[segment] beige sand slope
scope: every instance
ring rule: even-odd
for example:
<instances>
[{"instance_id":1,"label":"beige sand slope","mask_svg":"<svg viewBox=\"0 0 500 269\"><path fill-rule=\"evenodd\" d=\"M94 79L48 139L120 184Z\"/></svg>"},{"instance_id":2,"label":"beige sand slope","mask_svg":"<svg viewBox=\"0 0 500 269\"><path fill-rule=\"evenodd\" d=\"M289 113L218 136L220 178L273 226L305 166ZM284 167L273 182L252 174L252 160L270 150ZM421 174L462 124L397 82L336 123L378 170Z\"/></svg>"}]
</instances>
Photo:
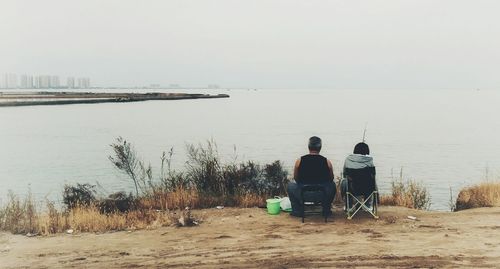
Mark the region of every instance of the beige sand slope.
<instances>
[{"instance_id":1,"label":"beige sand slope","mask_svg":"<svg viewBox=\"0 0 500 269\"><path fill-rule=\"evenodd\" d=\"M393 207L383 207L380 211L381 219L375 220L365 215L351 221L346 220L338 210L333 220L326 224L318 217L310 217L304 225L297 219L284 214L269 217L262 209L212 209L194 212L205 220L199 227L181 228L169 227L153 230L99 234L64 235L32 238L16 235L0 234L0 268L116 268L131 267L156 268L232 268L236 267L259 268L309 268L313 267L398 268L479 268L500 267L500 208L485 208L452 213L426 212ZM417 216L417 221L407 219L408 215Z\"/></svg>"}]
</instances>

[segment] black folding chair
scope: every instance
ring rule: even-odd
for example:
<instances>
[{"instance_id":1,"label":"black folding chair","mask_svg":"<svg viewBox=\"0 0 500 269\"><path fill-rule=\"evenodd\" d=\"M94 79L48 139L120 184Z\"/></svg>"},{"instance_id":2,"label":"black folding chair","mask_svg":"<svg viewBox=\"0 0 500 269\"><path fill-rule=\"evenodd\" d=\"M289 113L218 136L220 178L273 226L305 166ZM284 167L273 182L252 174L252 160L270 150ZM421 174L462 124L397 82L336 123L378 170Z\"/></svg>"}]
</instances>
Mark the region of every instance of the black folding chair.
<instances>
[{"instance_id":1,"label":"black folding chair","mask_svg":"<svg viewBox=\"0 0 500 269\"><path fill-rule=\"evenodd\" d=\"M373 217L377 219L379 218L377 209L378 203L378 192L375 179L375 167L367 167L360 169L352 169L346 168L345 171L344 176L347 181L347 186L345 203L347 216L347 219L351 219L361 210L370 213ZM367 206L369 200L371 203L371 208Z\"/></svg>"},{"instance_id":2,"label":"black folding chair","mask_svg":"<svg viewBox=\"0 0 500 269\"><path fill-rule=\"evenodd\" d=\"M302 185L300 193L301 193L302 209L302 223L304 223L305 213L318 214L324 215L325 222L327 222L328 215L324 214L323 209L320 213L316 211L305 211L306 206L309 207L322 206L323 202L327 199L327 194L325 188L321 185L305 184L307 185Z\"/></svg>"}]
</instances>

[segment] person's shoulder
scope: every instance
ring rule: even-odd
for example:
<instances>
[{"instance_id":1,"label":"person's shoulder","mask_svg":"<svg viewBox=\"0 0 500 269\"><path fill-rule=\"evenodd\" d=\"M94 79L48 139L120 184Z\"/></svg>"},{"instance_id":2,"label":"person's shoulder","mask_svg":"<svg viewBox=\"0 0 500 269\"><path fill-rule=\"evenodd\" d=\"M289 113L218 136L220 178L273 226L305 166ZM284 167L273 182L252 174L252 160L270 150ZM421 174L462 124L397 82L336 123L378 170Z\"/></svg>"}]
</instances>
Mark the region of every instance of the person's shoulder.
<instances>
[{"instance_id":1,"label":"person's shoulder","mask_svg":"<svg viewBox=\"0 0 500 269\"><path fill-rule=\"evenodd\" d=\"M305 160L307 161L308 160L314 159L314 156L316 155L306 154L301 156L297 159L300 161Z\"/></svg>"},{"instance_id":2,"label":"person's shoulder","mask_svg":"<svg viewBox=\"0 0 500 269\"><path fill-rule=\"evenodd\" d=\"M328 162L331 162L331 160L326 157L322 155L318 155L320 156L325 160Z\"/></svg>"}]
</instances>

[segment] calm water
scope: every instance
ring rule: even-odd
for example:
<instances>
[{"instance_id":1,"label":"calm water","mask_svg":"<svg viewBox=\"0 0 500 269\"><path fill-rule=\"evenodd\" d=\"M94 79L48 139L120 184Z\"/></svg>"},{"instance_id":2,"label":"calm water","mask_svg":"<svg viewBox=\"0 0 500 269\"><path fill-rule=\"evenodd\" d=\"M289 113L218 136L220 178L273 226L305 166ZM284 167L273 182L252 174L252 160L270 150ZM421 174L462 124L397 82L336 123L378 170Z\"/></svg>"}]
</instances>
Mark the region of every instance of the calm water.
<instances>
[{"instance_id":1,"label":"calm water","mask_svg":"<svg viewBox=\"0 0 500 269\"><path fill-rule=\"evenodd\" d=\"M182 169L185 158L185 143L200 143L212 138L218 143L220 154L227 159L233 158L234 146L240 160L252 159L263 163L279 159L290 169L295 159L306 152L307 137L318 135L324 140L323 155L333 160L338 175L345 157L362 138L364 126L368 123L367 142L371 148L377 167L379 185L382 191L389 191L392 173L397 176L402 166L405 175L421 181L431 190L433 209L447 210L451 186L455 193L461 187L487 178L496 179L500 169L500 139L500 107L500 91L402 90L229 90L217 90L216 93L230 93L230 99L166 101L150 101L146 102L0 108L0 197L5 198L8 189L20 194L26 193L29 187L40 198L60 199L61 187L66 183L80 182L99 183L108 191L131 190L130 182L115 170L107 158L111 153L109 145L119 135L131 141L144 159L157 166L162 152L173 147L175 168Z\"/></svg>"}]
</instances>

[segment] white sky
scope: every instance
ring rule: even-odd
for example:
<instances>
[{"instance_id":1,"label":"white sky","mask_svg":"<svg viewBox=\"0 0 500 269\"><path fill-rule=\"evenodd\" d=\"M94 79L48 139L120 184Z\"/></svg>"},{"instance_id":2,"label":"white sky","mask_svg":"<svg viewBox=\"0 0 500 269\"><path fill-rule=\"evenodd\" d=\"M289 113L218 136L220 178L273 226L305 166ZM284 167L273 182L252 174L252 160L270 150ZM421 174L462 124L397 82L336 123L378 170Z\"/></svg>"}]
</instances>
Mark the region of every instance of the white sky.
<instances>
[{"instance_id":1,"label":"white sky","mask_svg":"<svg viewBox=\"0 0 500 269\"><path fill-rule=\"evenodd\" d=\"M500 88L500 1L472 0L347 0L343 1L325 0L245 0L142 0L0 0L0 73L54 74L92 77L93 83L102 86L128 86L156 83L166 85L173 83L189 86L203 86L212 82L228 87L277 88L350 88L354 89L395 88L401 89L446 88Z\"/></svg>"}]
</instances>

